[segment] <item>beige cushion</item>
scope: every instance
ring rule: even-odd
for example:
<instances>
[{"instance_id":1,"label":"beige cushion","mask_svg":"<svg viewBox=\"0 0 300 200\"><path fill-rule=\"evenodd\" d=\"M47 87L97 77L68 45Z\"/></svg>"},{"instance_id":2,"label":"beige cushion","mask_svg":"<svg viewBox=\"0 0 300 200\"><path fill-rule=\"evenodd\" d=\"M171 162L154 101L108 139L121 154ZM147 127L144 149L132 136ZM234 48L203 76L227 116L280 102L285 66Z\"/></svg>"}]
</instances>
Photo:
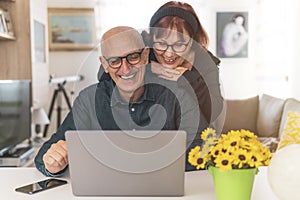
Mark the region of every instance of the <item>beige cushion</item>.
<instances>
[{"instance_id":1,"label":"beige cushion","mask_svg":"<svg viewBox=\"0 0 300 200\"><path fill-rule=\"evenodd\" d=\"M282 113L283 109L284 101L285 100L277 98L264 94L263 94L259 102L258 114L257 125L258 136L263 137L278 137L279 130Z\"/></svg>"},{"instance_id":2,"label":"beige cushion","mask_svg":"<svg viewBox=\"0 0 300 200\"><path fill-rule=\"evenodd\" d=\"M288 112L291 111L295 111L300 112L300 101L297 100L292 98L290 98L285 101L282 115L281 124L280 122L279 136L281 137L283 130L287 121Z\"/></svg>"},{"instance_id":3,"label":"beige cushion","mask_svg":"<svg viewBox=\"0 0 300 200\"><path fill-rule=\"evenodd\" d=\"M260 97L256 96L251 98L239 100L225 100L226 106L226 116L224 126L222 132L226 133L231 130L235 130L244 129L249 130L255 133L257 132L256 124L257 118L258 104L259 98Z\"/></svg>"}]
</instances>

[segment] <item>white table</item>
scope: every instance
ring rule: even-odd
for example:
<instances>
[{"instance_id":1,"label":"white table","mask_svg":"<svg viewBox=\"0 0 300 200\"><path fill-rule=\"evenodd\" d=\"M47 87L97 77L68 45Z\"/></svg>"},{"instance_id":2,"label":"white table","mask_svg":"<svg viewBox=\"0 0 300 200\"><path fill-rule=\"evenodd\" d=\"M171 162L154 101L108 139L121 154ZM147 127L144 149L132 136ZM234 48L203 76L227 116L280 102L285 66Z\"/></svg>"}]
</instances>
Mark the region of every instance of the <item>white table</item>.
<instances>
[{"instance_id":1,"label":"white table","mask_svg":"<svg viewBox=\"0 0 300 200\"><path fill-rule=\"evenodd\" d=\"M68 184L32 195L24 194L19 192L15 192L14 189L27 184L45 179L46 177L44 176L34 168L0 168L0 199L11 200L36 199L36 200L75 199L87 199L91 200L98 199L127 199L125 200L132 199L138 200L147 199L147 200L151 199L155 200L160 199L178 199L189 200L193 199L202 200L216 200L212 177L207 171L203 171L187 172L185 182L185 195L182 197L165 197L167 198L159 197L77 197L72 194L71 184L68 176L61 178L69 181ZM267 167L262 167L256 176L252 196L252 200L278 200L273 193L268 183L267 176Z\"/></svg>"}]
</instances>

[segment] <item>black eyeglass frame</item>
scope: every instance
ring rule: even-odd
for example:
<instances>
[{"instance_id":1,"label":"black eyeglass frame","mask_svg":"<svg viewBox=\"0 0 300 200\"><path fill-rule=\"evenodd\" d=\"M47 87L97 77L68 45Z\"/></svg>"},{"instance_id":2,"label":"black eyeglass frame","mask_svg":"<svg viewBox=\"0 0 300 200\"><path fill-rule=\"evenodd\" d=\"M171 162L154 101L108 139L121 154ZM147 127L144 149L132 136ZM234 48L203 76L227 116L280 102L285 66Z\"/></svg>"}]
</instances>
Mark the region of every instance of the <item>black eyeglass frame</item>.
<instances>
[{"instance_id":1,"label":"black eyeglass frame","mask_svg":"<svg viewBox=\"0 0 300 200\"><path fill-rule=\"evenodd\" d=\"M168 50L169 47L171 47L172 51L176 53L181 53L185 51L190 43L192 39L191 37L188 42L184 44L180 44L184 46L185 46L184 50L180 51L176 51L174 48L174 45L176 45L176 43L170 44L165 43L163 44L167 46L166 47L163 51L163 49L159 49L154 47L155 45L155 43L164 43L162 42L153 42L153 48L158 51L164 52Z\"/></svg>"},{"instance_id":2,"label":"black eyeglass frame","mask_svg":"<svg viewBox=\"0 0 300 200\"><path fill-rule=\"evenodd\" d=\"M143 52L145 48L142 48L140 52L134 52L127 55L126 56L118 57L117 56L115 57L105 58L107 57L103 56L107 62L110 68L111 67L113 69L118 69L120 68L122 64L122 60L125 58L127 63L131 65L135 65L139 63L140 63L141 59L141 55ZM112 67L110 63L111 58L112 59L116 59L117 57L120 61L120 63L118 67ZM134 63L131 63L128 58L129 57L133 55L136 54L140 57L139 58L138 62Z\"/></svg>"}]
</instances>

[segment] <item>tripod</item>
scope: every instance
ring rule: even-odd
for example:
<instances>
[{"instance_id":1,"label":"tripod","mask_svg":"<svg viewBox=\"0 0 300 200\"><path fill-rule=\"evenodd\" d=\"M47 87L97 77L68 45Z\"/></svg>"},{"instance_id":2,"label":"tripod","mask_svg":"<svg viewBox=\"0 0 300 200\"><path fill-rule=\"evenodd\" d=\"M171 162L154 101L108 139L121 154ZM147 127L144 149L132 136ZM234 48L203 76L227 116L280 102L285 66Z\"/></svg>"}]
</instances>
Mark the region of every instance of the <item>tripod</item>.
<instances>
[{"instance_id":1,"label":"tripod","mask_svg":"<svg viewBox=\"0 0 300 200\"><path fill-rule=\"evenodd\" d=\"M58 88L56 89L55 90L53 94L49 110L48 118L51 120L52 113L54 108L55 101L56 101L59 94L62 93L68 106L69 110L71 110L71 105L69 99L65 90L64 85L65 85L67 81L63 81L62 83L58 83ZM62 110L61 101L57 101L57 129L60 126L61 122L61 114ZM49 125L48 123L46 126L45 124L44 134L43 132L43 137L46 137Z\"/></svg>"}]
</instances>

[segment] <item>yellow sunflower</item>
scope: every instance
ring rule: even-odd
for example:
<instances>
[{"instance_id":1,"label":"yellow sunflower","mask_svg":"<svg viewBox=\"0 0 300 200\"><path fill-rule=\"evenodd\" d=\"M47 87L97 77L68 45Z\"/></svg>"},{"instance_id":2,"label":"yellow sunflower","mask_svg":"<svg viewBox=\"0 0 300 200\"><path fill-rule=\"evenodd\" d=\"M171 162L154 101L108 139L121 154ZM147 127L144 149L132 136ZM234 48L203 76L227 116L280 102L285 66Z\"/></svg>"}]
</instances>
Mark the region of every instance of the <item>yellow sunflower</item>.
<instances>
[{"instance_id":1,"label":"yellow sunflower","mask_svg":"<svg viewBox=\"0 0 300 200\"><path fill-rule=\"evenodd\" d=\"M219 156L220 152L221 154L221 148L223 147L219 146L215 146L211 151L211 155L212 157L216 157Z\"/></svg>"},{"instance_id":2,"label":"yellow sunflower","mask_svg":"<svg viewBox=\"0 0 300 200\"><path fill-rule=\"evenodd\" d=\"M250 167L254 168L258 168L258 167L263 165L263 163L264 159L262 154L255 152L251 152L249 153L251 157L251 158L248 163Z\"/></svg>"},{"instance_id":3,"label":"yellow sunflower","mask_svg":"<svg viewBox=\"0 0 300 200\"><path fill-rule=\"evenodd\" d=\"M220 168L221 171L225 171L233 169L232 168L232 164L233 156L226 153L220 153L218 157L216 157L215 161L214 159L215 165L216 167Z\"/></svg>"},{"instance_id":4,"label":"yellow sunflower","mask_svg":"<svg viewBox=\"0 0 300 200\"><path fill-rule=\"evenodd\" d=\"M208 156L207 158L208 153L204 153L199 150L201 150L199 146L195 146L189 153L188 157L188 161L191 165L196 167L198 169L204 169L205 167L206 162L208 161Z\"/></svg>"},{"instance_id":5,"label":"yellow sunflower","mask_svg":"<svg viewBox=\"0 0 300 200\"><path fill-rule=\"evenodd\" d=\"M247 165L251 159L251 154L249 154L246 150L242 149L237 149L233 154L234 158L233 163L235 166L236 164L238 168L243 168L243 166Z\"/></svg>"},{"instance_id":6,"label":"yellow sunflower","mask_svg":"<svg viewBox=\"0 0 300 200\"><path fill-rule=\"evenodd\" d=\"M198 169L204 169L205 167L205 165L208 160L207 154L206 156L202 154L200 154L197 160L197 164L195 165L196 169L200 170Z\"/></svg>"},{"instance_id":7,"label":"yellow sunflower","mask_svg":"<svg viewBox=\"0 0 300 200\"><path fill-rule=\"evenodd\" d=\"M215 130L211 128L208 128L204 130L201 135L201 139L205 141L212 141L213 139L213 142L216 138L216 132Z\"/></svg>"},{"instance_id":8,"label":"yellow sunflower","mask_svg":"<svg viewBox=\"0 0 300 200\"><path fill-rule=\"evenodd\" d=\"M191 149L188 155L188 161L192 166L196 166L197 164L198 157L200 153L200 146L196 146L192 149Z\"/></svg>"},{"instance_id":9,"label":"yellow sunflower","mask_svg":"<svg viewBox=\"0 0 300 200\"><path fill-rule=\"evenodd\" d=\"M240 137L237 135L232 136L234 137L228 137L226 141L224 141L224 147L226 147L227 151L232 152L236 151L239 147L240 141Z\"/></svg>"},{"instance_id":10,"label":"yellow sunflower","mask_svg":"<svg viewBox=\"0 0 300 200\"><path fill-rule=\"evenodd\" d=\"M240 131L241 137L245 138L245 139L249 138L250 139L255 139L258 137L252 132L247 130L241 129Z\"/></svg>"}]
</instances>

